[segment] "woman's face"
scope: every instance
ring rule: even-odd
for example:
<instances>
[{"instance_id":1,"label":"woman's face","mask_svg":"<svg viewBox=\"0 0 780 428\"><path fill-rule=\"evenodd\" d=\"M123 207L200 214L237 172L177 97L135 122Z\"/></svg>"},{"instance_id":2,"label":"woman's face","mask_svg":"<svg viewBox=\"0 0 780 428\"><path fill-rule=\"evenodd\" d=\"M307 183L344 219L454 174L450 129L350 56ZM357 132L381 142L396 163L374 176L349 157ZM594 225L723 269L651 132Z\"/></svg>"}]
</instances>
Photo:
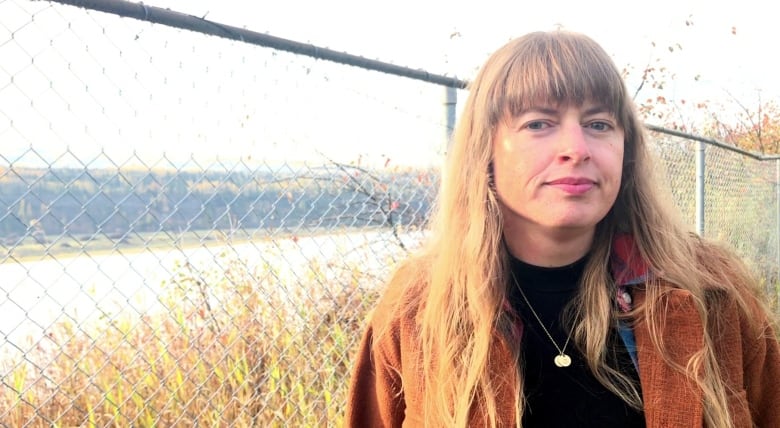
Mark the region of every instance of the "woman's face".
<instances>
[{"instance_id":1,"label":"woman's face","mask_svg":"<svg viewBox=\"0 0 780 428\"><path fill-rule=\"evenodd\" d=\"M603 219L615 202L620 188L624 148L624 132L606 106L586 102L582 106L542 104L535 106L517 117L505 120L497 127L493 143L493 168L496 192L504 217L505 233L519 234L521 239L544 235L555 238L594 232L596 224Z\"/></svg>"}]
</instances>

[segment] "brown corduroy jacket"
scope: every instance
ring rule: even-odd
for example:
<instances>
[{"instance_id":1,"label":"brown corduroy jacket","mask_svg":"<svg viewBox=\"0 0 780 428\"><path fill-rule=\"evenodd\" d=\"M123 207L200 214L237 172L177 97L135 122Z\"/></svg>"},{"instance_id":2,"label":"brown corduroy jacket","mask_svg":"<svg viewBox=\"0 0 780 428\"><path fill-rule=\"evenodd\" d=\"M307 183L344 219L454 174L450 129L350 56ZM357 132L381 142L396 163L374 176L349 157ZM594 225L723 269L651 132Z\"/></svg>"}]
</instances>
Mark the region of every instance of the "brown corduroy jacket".
<instances>
[{"instance_id":1,"label":"brown corduroy jacket","mask_svg":"<svg viewBox=\"0 0 780 428\"><path fill-rule=\"evenodd\" d=\"M423 427L423 396L419 342L415 332L417 328L413 311L400 311L395 303L400 296L401 290L388 289L376 308L362 339L351 380L346 413L346 426L358 428L377 427ZM736 427L780 428L780 351L777 339L767 320L755 318L755 314L745 314L732 299L722 299L718 310L723 311L724 322L713 336L723 374L731 391L729 398L730 410ZM703 426L703 393L686 376L673 368L663 359L651 341L648 326L639 320L633 328L636 341L639 373L647 428L690 428ZM687 291L674 289L668 295L666 316L659 331L672 358L684 366L690 357L703 347L703 328L691 295ZM489 366L498 390L499 420L502 427L515 427L514 388L500 376L508 368L517 364L504 341L496 339L497 351ZM483 417L475 407L471 412L472 426L485 426ZM642 304L644 297L643 287L636 287L632 293L635 304Z\"/></svg>"}]
</instances>

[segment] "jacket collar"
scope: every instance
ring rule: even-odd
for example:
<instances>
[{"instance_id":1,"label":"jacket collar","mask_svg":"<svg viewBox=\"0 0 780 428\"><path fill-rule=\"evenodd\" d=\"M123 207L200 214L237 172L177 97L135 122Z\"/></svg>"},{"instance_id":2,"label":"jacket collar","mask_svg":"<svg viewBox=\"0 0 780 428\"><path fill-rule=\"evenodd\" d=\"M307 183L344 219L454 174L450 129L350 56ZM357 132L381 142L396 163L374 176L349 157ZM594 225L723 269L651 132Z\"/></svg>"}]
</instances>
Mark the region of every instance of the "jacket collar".
<instances>
[{"instance_id":1,"label":"jacket collar","mask_svg":"<svg viewBox=\"0 0 780 428\"><path fill-rule=\"evenodd\" d=\"M610 259L610 268L617 287L616 301L621 311L628 312L636 305L643 306L646 296L645 285L652 281L653 285L669 289L662 297L661 311L657 315L663 319L656 331L663 342L668 359L664 357L653 342L650 328L644 318L631 325L622 321L618 327L620 335L628 349L639 372L647 427L701 427L703 423L703 395L701 389L674 365L685 367L691 357L701 350L704 344L703 337L704 328L695 305L693 297L688 291L676 288L663 281L653 281L655 277L647 262L642 258L633 237L627 234L621 234L614 237Z\"/></svg>"},{"instance_id":2,"label":"jacket collar","mask_svg":"<svg viewBox=\"0 0 780 428\"><path fill-rule=\"evenodd\" d=\"M649 266L641 256L640 252L632 236L628 234L617 234L613 240L610 258L610 268L617 286L625 286L641 284L647 282L652 276Z\"/></svg>"}]
</instances>

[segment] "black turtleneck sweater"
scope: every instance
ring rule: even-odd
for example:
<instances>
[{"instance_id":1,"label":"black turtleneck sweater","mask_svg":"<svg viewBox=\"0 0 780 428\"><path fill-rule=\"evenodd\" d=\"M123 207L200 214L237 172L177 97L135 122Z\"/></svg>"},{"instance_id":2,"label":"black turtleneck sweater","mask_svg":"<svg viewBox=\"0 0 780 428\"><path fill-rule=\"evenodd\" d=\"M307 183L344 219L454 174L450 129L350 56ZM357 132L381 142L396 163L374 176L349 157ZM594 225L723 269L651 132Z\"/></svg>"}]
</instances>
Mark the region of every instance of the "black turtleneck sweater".
<instances>
[{"instance_id":1,"label":"black turtleneck sweater","mask_svg":"<svg viewBox=\"0 0 780 428\"><path fill-rule=\"evenodd\" d=\"M618 397L598 382L588 367L583 355L570 339L564 351L572 360L570 367L557 367L553 360L559 353L529 308L510 276L509 298L513 307L522 318L524 327L521 347L526 403L522 426L531 428L582 427L645 427L644 414L628 406ZM570 331L568 325L562 325L561 316L567 305L575 296L587 259L583 258L573 264L558 268L543 268L527 264L517 259L512 259L512 271L534 310L559 347L563 348ZM638 384L638 375L623 344L616 331L612 328L608 338L612 356L611 364L616 364Z\"/></svg>"}]
</instances>

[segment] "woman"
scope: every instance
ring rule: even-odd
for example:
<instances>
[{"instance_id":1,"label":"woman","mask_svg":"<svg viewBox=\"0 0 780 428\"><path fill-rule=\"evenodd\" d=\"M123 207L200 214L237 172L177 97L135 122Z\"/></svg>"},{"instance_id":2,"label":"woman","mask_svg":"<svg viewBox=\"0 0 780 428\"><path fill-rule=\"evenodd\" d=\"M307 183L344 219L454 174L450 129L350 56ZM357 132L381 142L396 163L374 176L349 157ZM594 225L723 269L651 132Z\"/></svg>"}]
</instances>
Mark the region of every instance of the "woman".
<instances>
[{"instance_id":1,"label":"woman","mask_svg":"<svg viewBox=\"0 0 780 428\"><path fill-rule=\"evenodd\" d=\"M743 264L734 255L683 230L655 189L644 133L619 72L603 49L586 36L559 31L530 34L510 42L491 56L475 79L455 134L427 247L399 266L374 312L357 356L347 407L347 425L357 427L394 426L511 426L540 427L572 426L725 427L780 426L780 355L769 317Z\"/></svg>"}]
</instances>

